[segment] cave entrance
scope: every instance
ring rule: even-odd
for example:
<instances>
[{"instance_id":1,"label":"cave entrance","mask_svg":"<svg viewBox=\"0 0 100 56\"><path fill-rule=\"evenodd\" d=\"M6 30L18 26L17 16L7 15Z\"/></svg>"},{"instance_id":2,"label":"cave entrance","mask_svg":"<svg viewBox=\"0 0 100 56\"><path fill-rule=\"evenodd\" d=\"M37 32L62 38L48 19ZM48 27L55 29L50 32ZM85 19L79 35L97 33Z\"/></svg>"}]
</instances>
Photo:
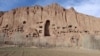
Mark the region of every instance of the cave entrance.
<instances>
[{"instance_id":1,"label":"cave entrance","mask_svg":"<svg viewBox=\"0 0 100 56\"><path fill-rule=\"evenodd\" d=\"M50 20L47 20L44 27L44 36L50 36L49 28L50 24Z\"/></svg>"}]
</instances>

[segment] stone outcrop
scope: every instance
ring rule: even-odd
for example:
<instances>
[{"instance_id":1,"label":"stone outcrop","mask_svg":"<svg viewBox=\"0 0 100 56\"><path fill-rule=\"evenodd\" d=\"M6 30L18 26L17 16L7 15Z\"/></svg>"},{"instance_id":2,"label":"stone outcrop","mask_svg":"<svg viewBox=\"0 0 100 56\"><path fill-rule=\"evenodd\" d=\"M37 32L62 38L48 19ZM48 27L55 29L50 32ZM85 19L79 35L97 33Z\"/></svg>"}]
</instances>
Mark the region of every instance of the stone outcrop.
<instances>
[{"instance_id":1,"label":"stone outcrop","mask_svg":"<svg viewBox=\"0 0 100 56\"><path fill-rule=\"evenodd\" d=\"M78 46L78 47L82 46L81 43L82 38L84 38L84 35L99 35L100 33L100 28L99 23L100 25L100 19L95 17L91 16L76 12L74 9L75 8L66 9L57 4L54 4L50 5L44 7L40 6L36 5L38 6L25 7L17 8L10 11L4 13L0 12L0 33L4 33L4 43L6 44L10 42L12 44L17 44L19 43L28 45L29 43L31 46L31 42L33 45L40 46L38 45L45 46L49 46L47 45L56 46L67 46L74 47Z\"/></svg>"}]
</instances>

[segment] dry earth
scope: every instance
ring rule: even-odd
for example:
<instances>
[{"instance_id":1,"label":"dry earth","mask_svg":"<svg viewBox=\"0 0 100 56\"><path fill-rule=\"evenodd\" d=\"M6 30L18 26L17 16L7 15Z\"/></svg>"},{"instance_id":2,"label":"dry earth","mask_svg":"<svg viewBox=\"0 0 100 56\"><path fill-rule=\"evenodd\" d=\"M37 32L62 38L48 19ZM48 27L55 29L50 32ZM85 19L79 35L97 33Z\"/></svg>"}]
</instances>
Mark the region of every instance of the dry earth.
<instances>
[{"instance_id":1,"label":"dry earth","mask_svg":"<svg viewBox=\"0 0 100 56\"><path fill-rule=\"evenodd\" d=\"M60 49L56 48L1 48L0 51L0 56L100 56L100 51L96 50L95 51L93 50L77 49L70 48L72 49L66 48L58 48Z\"/></svg>"}]
</instances>

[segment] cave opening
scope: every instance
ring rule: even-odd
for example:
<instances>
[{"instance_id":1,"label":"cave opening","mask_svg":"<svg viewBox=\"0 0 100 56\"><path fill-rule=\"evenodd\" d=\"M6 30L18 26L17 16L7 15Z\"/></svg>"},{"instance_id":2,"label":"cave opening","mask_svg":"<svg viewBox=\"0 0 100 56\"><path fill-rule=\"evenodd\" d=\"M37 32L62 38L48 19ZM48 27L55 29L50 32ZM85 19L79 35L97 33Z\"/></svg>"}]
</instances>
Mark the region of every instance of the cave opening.
<instances>
[{"instance_id":1,"label":"cave opening","mask_svg":"<svg viewBox=\"0 0 100 56\"><path fill-rule=\"evenodd\" d=\"M23 21L23 24L26 24L26 21Z\"/></svg>"},{"instance_id":2,"label":"cave opening","mask_svg":"<svg viewBox=\"0 0 100 56\"><path fill-rule=\"evenodd\" d=\"M44 27L44 36L50 36L49 28L50 24L50 20L47 20Z\"/></svg>"}]
</instances>

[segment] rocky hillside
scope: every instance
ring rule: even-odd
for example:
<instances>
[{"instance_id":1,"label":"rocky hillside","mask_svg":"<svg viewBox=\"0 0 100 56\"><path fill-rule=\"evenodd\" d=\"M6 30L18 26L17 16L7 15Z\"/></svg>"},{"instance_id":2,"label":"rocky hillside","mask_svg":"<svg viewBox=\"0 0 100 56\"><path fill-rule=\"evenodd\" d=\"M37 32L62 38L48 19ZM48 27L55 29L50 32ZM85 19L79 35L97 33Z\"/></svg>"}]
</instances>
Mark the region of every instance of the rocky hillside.
<instances>
[{"instance_id":1,"label":"rocky hillside","mask_svg":"<svg viewBox=\"0 0 100 56\"><path fill-rule=\"evenodd\" d=\"M59 46L67 47L65 46L70 47L81 47L83 42L82 43L83 38L86 38L86 36L95 35L99 35L100 33L100 19L95 17L91 16L76 12L74 8L66 9L57 4L52 4L44 7L40 6L36 5L38 6L25 7L17 8L7 12L0 12L0 42L6 44L15 44L28 46L32 45L39 46L56 46L61 47Z\"/></svg>"}]
</instances>

